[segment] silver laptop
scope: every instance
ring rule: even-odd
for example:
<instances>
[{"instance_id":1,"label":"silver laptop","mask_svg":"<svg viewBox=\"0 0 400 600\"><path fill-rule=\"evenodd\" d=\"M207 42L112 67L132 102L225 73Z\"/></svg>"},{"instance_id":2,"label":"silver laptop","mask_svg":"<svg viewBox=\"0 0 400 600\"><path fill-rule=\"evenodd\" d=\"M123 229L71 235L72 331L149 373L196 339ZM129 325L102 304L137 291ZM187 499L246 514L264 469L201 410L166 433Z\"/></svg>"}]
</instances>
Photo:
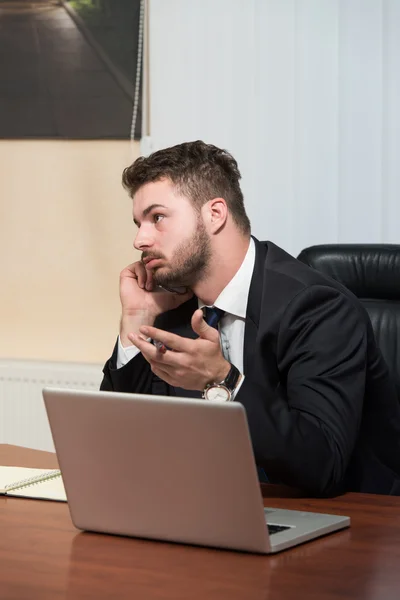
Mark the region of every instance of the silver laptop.
<instances>
[{"instance_id":1,"label":"silver laptop","mask_svg":"<svg viewBox=\"0 0 400 600\"><path fill-rule=\"evenodd\" d=\"M72 521L77 528L97 532L261 553L273 553L349 526L349 517L269 508L264 509L244 407L238 403L213 403L199 400L135 394L66 390L46 388L42 391L67 495Z\"/></svg>"}]
</instances>

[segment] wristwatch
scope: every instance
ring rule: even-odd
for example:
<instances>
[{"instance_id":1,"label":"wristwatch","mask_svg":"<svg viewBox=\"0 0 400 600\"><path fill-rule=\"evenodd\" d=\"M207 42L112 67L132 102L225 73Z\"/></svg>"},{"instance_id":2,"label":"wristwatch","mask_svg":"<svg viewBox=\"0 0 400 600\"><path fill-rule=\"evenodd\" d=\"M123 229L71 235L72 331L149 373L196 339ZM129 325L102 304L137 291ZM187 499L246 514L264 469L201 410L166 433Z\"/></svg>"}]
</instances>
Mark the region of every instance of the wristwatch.
<instances>
[{"instance_id":1,"label":"wristwatch","mask_svg":"<svg viewBox=\"0 0 400 600\"><path fill-rule=\"evenodd\" d=\"M225 379L218 383L209 383L203 391L203 399L211 401L227 402L231 401L233 393L241 376L238 368L231 363L231 367Z\"/></svg>"}]
</instances>

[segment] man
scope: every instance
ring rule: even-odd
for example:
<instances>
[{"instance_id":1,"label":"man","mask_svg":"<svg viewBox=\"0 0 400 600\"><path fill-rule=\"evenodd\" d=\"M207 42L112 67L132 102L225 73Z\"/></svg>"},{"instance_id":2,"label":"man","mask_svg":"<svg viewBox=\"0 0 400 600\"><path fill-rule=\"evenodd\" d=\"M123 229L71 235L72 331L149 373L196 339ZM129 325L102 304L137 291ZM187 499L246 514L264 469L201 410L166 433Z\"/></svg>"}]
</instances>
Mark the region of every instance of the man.
<instances>
[{"instance_id":1,"label":"man","mask_svg":"<svg viewBox=\"0 0 400 600\"><path fill-rule=\"evenodd\" d=\"M123 183L133 199L133 217L138 229L134 244L142 259L123 270L120 277L121 319L120 335L112 357L105 365L102 389L129 392L225 399L241 402L246 410L256 462L270 480L296 487L311 495L329 495L348 490L400 495L400 409L388 371L377 345L368 316L355 297L340 284L307 267L270 242L260 242L250 236L250 224L244 208L237 162L228 152L196 140L159 151L146 158L141 157L123 172ZM205 322L201 307L220 308L207 310L218 323L215 327Z\"/></svg>"}]
</instances>

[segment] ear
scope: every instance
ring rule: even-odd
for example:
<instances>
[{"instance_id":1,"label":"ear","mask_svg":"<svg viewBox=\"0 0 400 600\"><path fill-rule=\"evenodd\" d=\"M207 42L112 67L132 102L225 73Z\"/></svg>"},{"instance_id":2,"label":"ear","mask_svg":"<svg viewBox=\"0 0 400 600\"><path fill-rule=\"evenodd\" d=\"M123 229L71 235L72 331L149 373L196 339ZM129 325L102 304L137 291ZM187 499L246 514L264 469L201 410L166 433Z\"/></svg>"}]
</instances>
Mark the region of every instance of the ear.
<instances>
[{"instance_id":1,"label":"ear","mask_svg":"<svg viewBox=\"0 0 400 600\"><path fill-rule=\"evenodd\" d=\"M206 203L203 207L204 212L203 216L210 232L213 233L217 233L225 224L227 220L228 216L228 208L226 202L223 198L214 198Z\"/></svg>"}]
</instances>

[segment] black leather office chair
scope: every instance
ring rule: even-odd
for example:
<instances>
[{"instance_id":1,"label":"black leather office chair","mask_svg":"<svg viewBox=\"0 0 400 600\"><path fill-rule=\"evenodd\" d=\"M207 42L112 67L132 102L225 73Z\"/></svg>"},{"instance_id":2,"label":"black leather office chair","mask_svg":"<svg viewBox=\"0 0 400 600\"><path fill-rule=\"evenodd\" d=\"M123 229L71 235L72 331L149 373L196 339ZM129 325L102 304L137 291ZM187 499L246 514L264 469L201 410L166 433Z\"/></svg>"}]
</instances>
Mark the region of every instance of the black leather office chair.
<instances>
[{"instance_id":1,"label":"black leather office chair","mask_svg":"<svg viewBox=\"0 0 400 600\"><path fill-rule=\"evenodd\" d=\"M369 314L377 341L394 380L400 403L400 245L382 244L331 244L314 246L305 249L299 254L298 259L310 266L340 282L354 293L362 302Z\"/></svg>"}]
</instances>

